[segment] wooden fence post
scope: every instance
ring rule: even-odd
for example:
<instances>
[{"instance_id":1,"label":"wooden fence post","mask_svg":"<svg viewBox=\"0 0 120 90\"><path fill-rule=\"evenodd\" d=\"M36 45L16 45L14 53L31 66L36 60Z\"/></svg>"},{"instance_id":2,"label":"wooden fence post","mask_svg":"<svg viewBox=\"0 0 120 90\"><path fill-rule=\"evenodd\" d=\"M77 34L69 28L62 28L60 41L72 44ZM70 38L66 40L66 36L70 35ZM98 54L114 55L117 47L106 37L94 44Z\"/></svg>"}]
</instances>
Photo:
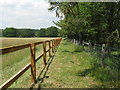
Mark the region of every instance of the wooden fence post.
<instances>
[{"instance_id":1,"label":"wooden fence post","mask_svg":"<svg viewBox=\"0 0 120 90\"><path fill-rule=\"evenodd\" d=\"M54 53L54 49L53 40L52 41L52 55Z\"/></svg>"},{"instance_id":2,"label":"wooden fence post","mask_svg":"<svg viewBox=\"0 0 120 90\"><path fill-rule=\"evenodd\" d=\"M56 47L55 48L57 47L57 38L55 41L56 46L55 44Z\"/></svg>"},{"instance_id":3,"label":"wooden fence post","mask_svg":"<svg viewBox=\"0 0 120 90\"><path fill-rule=\"evenodd\" d=\"M59 38L57 41L57 47L59 44Z\"/></svg>"},{"instance_id":4,"label":"wooden fence post","mask_svg":"<svg viewBox=\"0 0 120 90\"><path fill-rule=\"evenodd\" d=\"M54 52L55 50L55 40L53 40Z\"/></svg>"},{"instance_id":5,"label":"wooden fence post","mask_svg":"<svg viewBox=\"0 0 120 90\"><path fill-rule=\"evenodd\" d=\"M73 43L75 44L75 39L73 39Z\"/></svg>"},{"instance_id":6,"label":"wooden fence post","mask_svg":"<svg viewBox=\"0 0 120 90\"><path fill-rule=\"evenodd\" d=\"M105 48L105 44L102 44L102 51L101 62L101 66L104 67L105 67L105 54L106 56Z\"/></svg>"},{"instance_id":7,"label":"wooden fence post","mask_svg":"<svg viewBox=\"0 0 120 90\"><path fill-rule=\"evenodd\" d=\"M57 40L57 47L58 45L58 38Z\"/></svg>"},{"instance_id":8,"label":"wooden fence post","mask_svg":"<svg viewBox=\"0 0 120 90\"><path fill-rule=\"evenodd\" d=\"M55 38L55 50L57 45L56 43L57 43Z\"/></svg>"},{"instance_id":9,"label":"wooden fence post","mask_svg":"<svg viewBox=\"0 0 120 90\"><path fill-rule=\"evenodd\" d=\"M90 41L88 45L89 49L88 51L91 52L92 50L92 46Z\"/></svg>"},{"instance_id":10,"label":"wooden fence post","mask_svg":"<svg viewBox=\"0 0 120 90\"><path fill-rule=\"evenodd\" d=\"M46 41L44 41L43 44L43 59L45 66L46 64Z\"/></svg>"},{"instance_id":11,"label":"wooden fence post","mask_svg":"<svg viewBox=\"0 0 120 90\"><path fill-rule=\"evenodd\" d=\"M51 41L49 41L49 57L51 57Z\"/></svg>"},{"instance_id":12,"label":"wooden fence post","mask_svg":"<svg viewBox=\"0 0 120 90\"><path fill-rule=\"evenodd\" d=\"M35 56L35 44L33 42L30 47L31 51L31 77L33 82L36 83L36 69Z\"/></svg>"},{"instance_id":13,"label":"wooden fence post","mask_svg":"<svg viewBox=\"0 0 120 90\"><path fill-rule=\"evenodd\" d=\"M55 40L53 38L53 46L55 52Z\"/></svg>"}]
</instances>

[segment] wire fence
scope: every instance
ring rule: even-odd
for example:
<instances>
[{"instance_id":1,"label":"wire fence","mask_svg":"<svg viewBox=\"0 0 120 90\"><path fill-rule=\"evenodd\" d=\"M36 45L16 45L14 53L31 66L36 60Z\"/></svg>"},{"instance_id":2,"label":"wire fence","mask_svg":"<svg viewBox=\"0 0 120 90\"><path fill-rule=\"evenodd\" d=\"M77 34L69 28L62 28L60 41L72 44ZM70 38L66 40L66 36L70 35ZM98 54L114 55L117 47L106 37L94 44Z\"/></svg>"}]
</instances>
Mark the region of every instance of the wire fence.
<instances>
[{"instance_id":1,"label":"wire fence","mask_svg":"<svg viewBox=\"0 0 120 90\"><path fill-rule=\"evenodd\" d=\"M96 52L98 57L100 58L101 62L101 66L103 67L107 67L111 69L113 69L117 71L119 71L120 69L120 49L118 48L108 47L106 48L103 43L101 46L100 44L96 44L93 46L88 46L90 52Z\"/></svg>"},{"instance_id":2,"label":"wire fence","mask_svg":"<svg viewBox=\"0 0 120 90\"><path fill-rule=\"evenodd\" d=\"M115 71L119 73L120 69L120 47L118 43L115 47L106 47L106 45L104 44L92 44L89 42L83 42L82 46L87 48L87 51L91 53L92 55L93 53L96 54L100 61L100 66L102 67L106 67L112 69L116 70ZM77 45L80 45L79 41L78 41L74 39L68 39L69 41Z\"/></svg>"}]
</instances>

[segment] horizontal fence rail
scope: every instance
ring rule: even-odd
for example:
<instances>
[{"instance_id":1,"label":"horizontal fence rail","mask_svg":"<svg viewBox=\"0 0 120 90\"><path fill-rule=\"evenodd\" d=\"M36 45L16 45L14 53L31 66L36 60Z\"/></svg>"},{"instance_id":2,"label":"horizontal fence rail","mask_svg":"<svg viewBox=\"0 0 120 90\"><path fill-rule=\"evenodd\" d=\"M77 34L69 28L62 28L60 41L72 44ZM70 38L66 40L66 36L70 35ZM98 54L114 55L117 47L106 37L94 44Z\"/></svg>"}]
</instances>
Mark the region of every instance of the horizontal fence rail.
<instances>
[{"instance_id":1,"label":"horizontal fence rail","mask_svg":"<svg viewBox=\"0 0 120 90\"><path fill-rule=\"evenodd\" d=\"M27 48L29 47L30 49L30 63L28 64L17 73L4 83L0 86L0 89L7 88L13 83L20 77L30 68L31 68L31 78L33 83L36 83L36 63L42 56L43 58L43 60L45 65L47 64L46 61L46 53L49 52L49 57L51 57L51 56L55 51L56 47L57 48L61 41L61 38L57 38L55 39L49 40L38 42L27 44L22 45L18 46L15 46L7 48L0 49L0 55L6 54L12 52ZM43 44L43 54L42 54L36 58L35 55L36 50L35 52L35 46L40 44ZM46 51L46 46L48 43L49 47Z\"/></svg>"}]
</instances>

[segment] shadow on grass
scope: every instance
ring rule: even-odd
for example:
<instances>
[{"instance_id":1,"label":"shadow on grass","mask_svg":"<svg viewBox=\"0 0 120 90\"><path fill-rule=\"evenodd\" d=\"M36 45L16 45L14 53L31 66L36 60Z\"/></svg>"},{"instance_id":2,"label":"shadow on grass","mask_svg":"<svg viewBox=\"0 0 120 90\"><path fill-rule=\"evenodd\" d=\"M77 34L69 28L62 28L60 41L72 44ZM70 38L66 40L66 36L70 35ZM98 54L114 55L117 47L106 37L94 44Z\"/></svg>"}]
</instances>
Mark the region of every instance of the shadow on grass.
<instances>
[{"instance_id":1,"label":"shadow on grass","mask_svg":"<svg viewBox=\"0 0 120 90\"><path fill-rule=\"evenodd\" d=\"M56 53L57 49L56 50L52 56L48 59L46 67L45 65L44 67L40 73L37 79L36 78L36 83L32 84L30 88L31 89L33 89L36 84L39 83L38 86L38 90L42 88L41 87L40 84L43 83L45 78L49 78L49 76L46 76L47 72L48 71L51 64L53 60Z\"/></svg>"},{"instance_id":2,"label":"shadow on grass","mask_svg":"<svg viewBox=\"0 0 120 90\"><path fill-rule=\"evenodd\" d=\"M69 43L61 43L64 45L69 45Z\"/></svg>"},{"instance_id":3,"label":"shadow on grass","mask_svg":"<svg viewBox=\"0 0 120 90\"><path fill-rule=\"evenodd\" d=\"M61 52L70 53L79 53L84 51L85 50L77 49L72 50L74 51L64 50Z\"/></svg>"},{"instance_id":4,"label":"shadow on grass","mask_svg":"<svg viewBox=\"0 0 120 90\"><path fill-rule=\"evenodd\" d=\"M72 52L68 50L64 50L61 52L66 52L70 53Z\"/></svg>"},{"instance_id":5,"label":"shadow on grass","mask_svg":"<svg viewBox=\"0 0 120 90\"><path fill-rule=\"evenodd\" d=\"M95 68L89 68L91 69L86 69L83 71L78 73L78 75L84 77L91 73Z\"/></svg>"},{"instance_id":6,"label":"shadow on grass","mask_svg":"<svg viewBox=\"0 0 120 90\"><path fill-rule=\"evenodd\" d=\"M78 76L85 77L88 75L91 77L95 77L95 81L96 80L101 82L101 85L96 85L91 87L98 88L108 88L113 87L117 88L120 87L120 85L117 83L120 83L120 80L118 79L119 77L119 72L114 72L107 68L103 68L99 66L95 67L83 70L82 73L80 70L77 74Z\"/></svg>"},{"instance_id":7,"label":"shadow on grass","mask_svg":"<svg viewBox=\"0 0 120 90\"><path fill-rule=\"evenodd\" d=\"M66 49L61 52L72 53L79 53L85 51L84 47L82 46L76 45L78 46L73 47L73 50L69 50L68 48L68 50Z\"/></svg>"}]
</instances>

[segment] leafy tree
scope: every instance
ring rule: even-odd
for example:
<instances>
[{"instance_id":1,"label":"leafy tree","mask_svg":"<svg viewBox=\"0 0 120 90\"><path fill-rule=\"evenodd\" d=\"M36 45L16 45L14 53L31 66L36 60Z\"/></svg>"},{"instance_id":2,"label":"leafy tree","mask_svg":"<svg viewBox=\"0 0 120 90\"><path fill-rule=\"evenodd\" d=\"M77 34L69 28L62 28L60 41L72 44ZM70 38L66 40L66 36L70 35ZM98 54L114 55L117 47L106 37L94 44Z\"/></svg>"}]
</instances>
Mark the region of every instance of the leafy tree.
<instances>
[{"instance_id":1,"label":"leafy tree","mask_svg":"<svg viewBox=\"0 0 120 90\"><path fill-rule=\"evenodd\" d=\"M45 37L46 28L45 30L45 28L41 28L40 30L36 32L36 36L39 37Z\"/></svg>"},{"instance_id":2,"label":"leafy tree","mask_svg":"<svg viewBox=\"0 0 120 90\"><path fill-rule=\"evenodd\" d=\"M17 29L17 36L20 37L34 37L34 30L30 29Z\"/></svg>"},{"instance_id":3,"label":"leafy tree","mask_svg":"<svg viewBox=\"0 0 120 90\"><path fill-rule=\"evenodd\" d=\"M16 31L16 29L15 29L11 27L12 28L7 28L4 30L3 31L3 36L6 37L16 37L17 36Z\"/></svg>"},{"instance_id":4,"label":"leafy tree","mask_svg":"<svg viewBox=\"0 0 120 90\"><path fill-rule=\"evenodd\" d=\"M119 31L119 15L120 13L118 11L120 8L120 2L114 2L110 3L112 2L107 3L95 2L88 3L80 2L50 2L51 7L48 9L51 11L56 11L56 16L60 18L61 18L61 20L56 22L54 22L57 26L61 27L61 29L66 31L64 34L69 38L73 38L77 40L82 44L82 41L86 40L88 41L89 39L92 43L103 42L107 44L109 45L107 46L113 46L114 42L118 42L120 34L119 36L120 31L119 33L118 29Z\"/></svg>"},{"instance_id":5,"label":"leafy tree","mask_svg":"<svg viewBox=\"0 0 120 90\"><path fill-rule=\"evenodd\" d=\"M62 37L66 37L67 33L66 30L60 29L58 29L58 33L59 31L58 36Z\"/></svg>"},{"instance_id":6,"label":"leafy tree","mask_svg":"<svg viewBox=\"0 0 120 90\"><path fill-rule=\"evenodd\" d=\"M53 26L49 27L46 29L45 36L50 37L57 37L58 35L58 28L57 28Z\"/></svg>"},{"instance_id":7,"label":"leafy tree","mask_svg":"<svg viewBox=\"0 0 120 90\"><path fill-rule=\"evenodd\" d=\"M0 37L2 37L2 34L3 30L0 30Z\"/></svg>"},{"instance_id":8,"label":"leafy tree","mask_svg":"<svg viewBox=\"0 0 120 90\"><path fill-rule=\"evenodd\" d=\"M58 35L58 28L57 28L53 26L46 28L42 28L38 31L36 32L36 36L39 37L57 37Z\"/></svg>"},{"instance_id":9,"label":"leafy tree","mask_svg":"<svg viewBox=\"0 0 120 90\"><path fill-rule=\"evenodd\" d=\"M9 28L5 28L7 29L3 30L3 36L6 37L34 37L34 30L30 29L23 29Z\"/></svg>"}]
</instances>

